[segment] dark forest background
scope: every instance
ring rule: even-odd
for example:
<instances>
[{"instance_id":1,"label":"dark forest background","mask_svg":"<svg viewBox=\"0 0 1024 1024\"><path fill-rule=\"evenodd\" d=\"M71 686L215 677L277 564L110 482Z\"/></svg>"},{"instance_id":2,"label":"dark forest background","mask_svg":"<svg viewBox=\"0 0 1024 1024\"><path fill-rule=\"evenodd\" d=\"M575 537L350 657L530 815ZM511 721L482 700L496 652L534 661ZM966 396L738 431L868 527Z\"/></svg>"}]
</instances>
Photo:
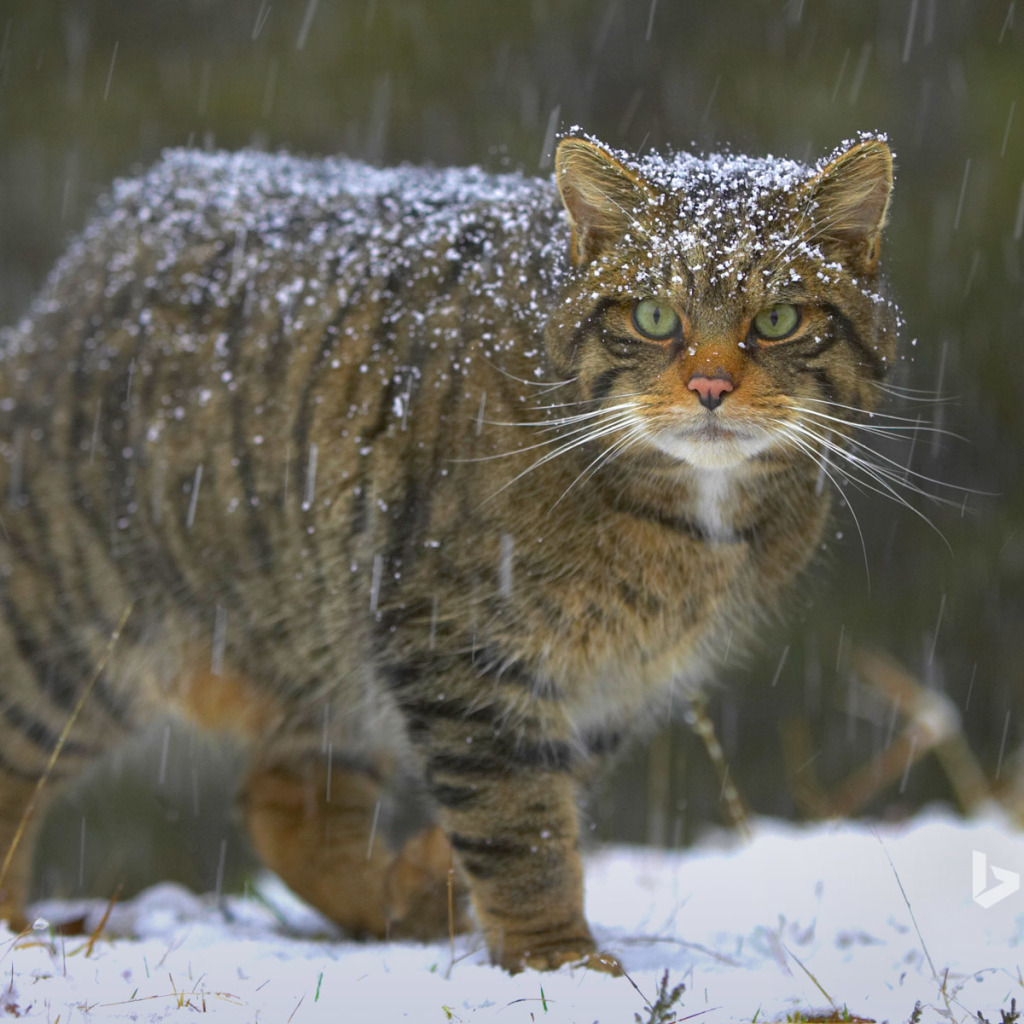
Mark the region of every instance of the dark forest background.
<instances>
[{"instance_id":1,"label":"dark forest background","mask_svg":"<svg viewBox=\"0 0 1024 1024\"><path fill-rule=\"evenodd\" d=\"M815 160L860 130L887 132L897 156L897 183L883 259L905 319L896 385L917 390L887 410L959 434L962 439L922 431L884 451L906 468L950 485L925 485L952 505L910 495L911 508L850 488L852 510L838 506L825 551L786 609L786 627L767 630L758 654L729 664L709 708L739 795L754 812L795 818L829 810L829 795L898 741L907 720L887 699L869 701L853 670L861 647L888 653L928 695L948 697L988 783L1006 796L1018 785L1024 728L1024 475L1019 471L1024 434L1024 298L1024 9L1006 0L784 0L709 4L691 0L181 0L5 0L0 7L0 322L14 321L111 179L141 169L168 146L281 148L304 153L345 153L377 163L481 164L488 169L549 173L552 134L577 123L617 147L721 149ZM231 829L231 756L184 730L158 730L61 803L49 825L49 865L39 882L48 892L110 891L120 877L135 885L173 875L199 888L236 883L248 867L243 843ZM726 820L719 781L700 740L679 724L633 753L589 805L598 836L675 845L692 841L706 826ZM933 801L954 802L955 779L930 754L866 788L855 812L899 817Z\"/></svg>"}]
</instances>

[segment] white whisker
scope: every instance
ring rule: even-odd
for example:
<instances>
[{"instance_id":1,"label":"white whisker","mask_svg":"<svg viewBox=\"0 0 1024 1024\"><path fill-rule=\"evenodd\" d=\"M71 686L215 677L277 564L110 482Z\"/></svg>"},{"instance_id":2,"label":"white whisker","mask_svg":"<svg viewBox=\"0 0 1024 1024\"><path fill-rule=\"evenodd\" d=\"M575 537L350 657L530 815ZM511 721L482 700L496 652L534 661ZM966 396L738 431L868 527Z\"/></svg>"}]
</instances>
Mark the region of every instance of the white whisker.
<instances>
[{"instance_id":1,"label":"white whisker","mask_svg":"<svg viewBox=\"0 0 1024 1024\"><path fill-rule=\"evenodd\" d=\"M783 433L786 439L801 451L805 453L819 468L821 475L829 480L839 493L850 513L859 537L864 561L868 590L870 594L870 567L865 536L855 509L845 491L835 476L829 469L830 462L827 455L817 450L808 442L789 431L792 424L782 423Z\"/></svg>"},{"instance_id":2,"label":"white whisker","mask_svg":"<svg viewBox=\"0 0 1024 1024\"><path fill-rule=\"evenodd\" d=\"M636 424L634 428L621 437L617 439L585 467L562 493L550 508L549 512L555 508L577 484L586 479L598 471L602 466L646 434L646 430L642 424Z\"/></svg>"},{"instance_id":3,"label":"white whisker","mask_svg":"<svg viewBox=\"0 0 1024 1024\"><path fill-rule=\"evenodd\" d=\"M962 492L973 493L982 493L932 477L911 469L902 463L879 452L866 443L856 438L847 437L844 442L895 468L895 471L879 464L869 462L847 448L828 439L821 439L830 449L841 455L848 461L870 469L903 486L936 502L953 506L959 503L928 492L911 484L907 479L908 476L938 486ZM807 424L793 424L798 428L815 437L819 437Z\"/></svg>"},{"instance_id":4,"label":"white whisker","mask_svg":"<svg viewBox=\"0 0 1024 1024\"><path fill-rule=\"evenodd\" d=\"M793 437L795 433L816 443L841 459L849 469L845 475L853 485L892 499L916 515L936 532L951 551L949 543L942 532L931 519L901 494L900 489L910 492L951 507L958 507L958 503L940 496L933 495L917 486L903 475L904 466L887 459L900 468L900 474L868 461L829 439L818 434L803 424L790 422L783 425L788 436ZM855 475L854 470L862 475Z\"/></svg>"},{"instance_id":5,"label":"white whisker","mask_svg":"<svg viewBox=\"0 0 1024 1024\"><path fill-rule=\"evenodd\" d=\"M859 407L840 403L832 400L818 399L808 396L801 396L800 401L821 405L834 410L848 410L852 412L867 416L870 422L866 424L853 421L840 420L852 426L858 427L869 426L880 426L872 421L876 420L887 420L896 423L913 425L916 429L920 424L920 418L900 416L894 414L875 411L867 412ZM965 440L958 435L950 433L951 436L961 440ZM798 407L793 407L804 411L811 412ZM921 428L926 430L939 428Z\"/></svg>"},{"instance_id":6,"label":"white whisker","mask_svg":"<svg viewBox=\"0 0 1024 1024\"><path fill-rule=\"evenodd\" d=\"M919 421L903 417L889 417L903 422L891 424L852 421L842 417L832 416L821 411L794 405L792 409L797 412L833 423L837 423L852 430L856 430L896 440L907 441L919 433L931 434L948 437L962 441L967 440L960 435L943 428L921 424Z\"/></svg>"},{"instance_id":7,"label":"white whisker","mask_svg":"<svg viewBox=\"0 0 1024 1024\"><path fill-rule=\"evenodd\" d=\"M481 421L486 425L506 427L529 427L547 429L555 429L561 426L569 425L600 417L612 412L635 408L635 403L621 403L609 407L558 418L550 418L542 420L494 421L487 420Z\"/></svg>"},{"instance_id":8,"label":"white whisker","mask_svg":"<svg viewBox=\"0 0 1024 1024\"><path fill-rule=\"evenodd\" d=\"M918 402L935 405L953 404L959 400L954 396L943 395L940 391L928 389L921 389L898 386L889 382L873 381L870 384L885 393L906 401Z\"/></svg>"},{"instance_id":9,"label":"white whisker","mask_svg":"<svg viewBox=\"0 0 1024 1024\"><path fill-rule=\"evenodd\" d=\"M554 390L576 382L579 379L575 377L557 381L553 381L532 380L519 377L511 373L489 360L485 360L489 366L507 378L521 384L531 387L541 388L547 390Z\"/></svg>"},{"instance_id":10,"label":"white whisker","mask_svg":"<svg viewBox=\"0 0 1024 1024\"><path fill-rule=\"evenodd\" d=\"M587 423L576 427L572 430L565 431L557 437L545 439L532 444L491 455L462 458L453 458L447 461L458 463L465 463L482 462L511 457L537 449L547 447L558 442L583 435L585 437L593 428L595 424ZM514 426L520 424L505 424ZM633 409L631 405L626 409ZM598 423L599 427L604 425ZM628 422L628 419L622 421Z\"/></svg>"},{"instance_id":11,"label":"white whisker","mask_svg":"<svg viewBox=\"0 0 1024 1024\"><path fill-rule=\"evenodd\" d=\"M635 411L623 413L610 419L607 423L598 423L595 428L587 427L579 428L567 434L571 439L541 457L505 483L484 501L489 501L528 474L546 463L579 447L635 424ZM541 447L545 444L557 443L553 440L530 447Z\"/></svg>"}]
</instances>

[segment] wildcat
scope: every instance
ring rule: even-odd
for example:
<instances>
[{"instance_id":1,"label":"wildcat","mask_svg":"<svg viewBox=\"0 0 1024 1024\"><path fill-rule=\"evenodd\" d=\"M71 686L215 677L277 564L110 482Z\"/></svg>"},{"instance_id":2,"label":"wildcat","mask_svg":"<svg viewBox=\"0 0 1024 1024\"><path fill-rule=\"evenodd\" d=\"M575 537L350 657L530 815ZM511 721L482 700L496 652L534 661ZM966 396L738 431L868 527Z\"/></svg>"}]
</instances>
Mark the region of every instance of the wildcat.
<instances>
[{"instance_id":1,"label":"wildcat","mask_svg":"<svg viewBox=\"0 0 1024 1024\"><path fill-rule=\"evenodd\" d=\"M630 156L577 133L559 141L554 181L468 170L376 169L344 160L171 151L143 177L122 182L62 258L24 321L3 335L0 383L2 510L0 617L0 915L20 924L30 875L37 783L59 749L41 798L167 708L204 728L234 733L251 753L240 804L255 851L296 891L355 934L429 936L449 929L449 865L456 862L493 960L511 970L577 961L615 971L614 958L598 956L584 914L576 792L623 740L704 679L727 642L765 620L818 546L829 509L827 457L873 409L895 346L895 314L878 276L879 244L892 186L892 159L884 140L866 136L817 166L740 156ZM374 831L382 789L398 770L423 779L437 822L394 851Z\"/></svg>"}]
</instances>

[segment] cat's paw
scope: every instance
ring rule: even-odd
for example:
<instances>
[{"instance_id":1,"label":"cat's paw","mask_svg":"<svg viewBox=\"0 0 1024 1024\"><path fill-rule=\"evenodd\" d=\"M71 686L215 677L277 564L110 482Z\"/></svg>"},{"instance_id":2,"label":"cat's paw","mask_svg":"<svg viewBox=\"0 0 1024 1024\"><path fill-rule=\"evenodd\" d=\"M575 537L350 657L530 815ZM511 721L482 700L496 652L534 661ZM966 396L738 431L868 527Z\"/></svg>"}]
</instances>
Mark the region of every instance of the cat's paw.
<instances>
[{"instance_id":1,"label":"cat's paw","mask_svg":"<svg viewBox=\"0 0 1024 1024\"><path fill-rule=\"evenodd\" d=\"M621 976L624 970L618 959L610 954L595 952L581 954L574 950L558 950L527 956L524 966L537 970L554 970L566 965L579 966L615 976Z\"/></svg>"},{"instance_id":2,"label":"cat's paw","mask_svg":"<svg viewBox=\"0 0 1024 1024\"><path fill-rule=\"evenodd\" d=\"M580 937L574 940L539 945L535 944L530 948L503 952L499 964L511 973L517 973L527 968L540 971L551 971L567 965L579 966L617 976L623 974L623 968L617 958L609 954L598 952L590 937Z\"/></svg>"},{"instance_id":3,"label":"cat's paw","mask_svg":"<svg viewBox=\"0 0 1024 1024\"><path fill-rule=\"evenodd\" d=\"M451 845L439 827L432 827L409 839L388 869L385 885L386 910L389 921L388 932L390 937L425 941L470 930L473 924L466 909L468 890L459 873L454 869Z\"/></svg>"}]
</instances>

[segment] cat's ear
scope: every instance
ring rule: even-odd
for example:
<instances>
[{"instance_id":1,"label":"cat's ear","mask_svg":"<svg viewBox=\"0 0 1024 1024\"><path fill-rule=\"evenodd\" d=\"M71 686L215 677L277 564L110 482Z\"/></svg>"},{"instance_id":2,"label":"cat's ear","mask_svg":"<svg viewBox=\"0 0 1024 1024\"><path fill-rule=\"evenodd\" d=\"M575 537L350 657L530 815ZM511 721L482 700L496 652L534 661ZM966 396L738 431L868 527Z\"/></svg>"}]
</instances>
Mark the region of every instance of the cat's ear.
<instances>
[{"instance_id":1,"label":"cat's ear","mask_svg":"<svg viewBox=\"0 0 1024 1024\"><path fill-rule=\"evenodd\" d=\"M893 182L893 162L891 153L886 143L878 139L867 139L855 145L828 163L806 186L807 209L813 228L813 239L841 248L859 271L872 272L877 268L881 232L885 224Z\"/></svg>"},{"instance_id":2,"label":"cat's ear","mask_svg":"<svg viewBox=\"0 0 1024 1024\"><path fill-rule=\"evenodd\" d=\"M574 264L585 264L612 248L626 232L638 207L646 199L646 189L641 179L598 145L583 139L568 137L559 142L555 157L556 182L572 228L571 258Z\"/></svg>"}]
</instances>

